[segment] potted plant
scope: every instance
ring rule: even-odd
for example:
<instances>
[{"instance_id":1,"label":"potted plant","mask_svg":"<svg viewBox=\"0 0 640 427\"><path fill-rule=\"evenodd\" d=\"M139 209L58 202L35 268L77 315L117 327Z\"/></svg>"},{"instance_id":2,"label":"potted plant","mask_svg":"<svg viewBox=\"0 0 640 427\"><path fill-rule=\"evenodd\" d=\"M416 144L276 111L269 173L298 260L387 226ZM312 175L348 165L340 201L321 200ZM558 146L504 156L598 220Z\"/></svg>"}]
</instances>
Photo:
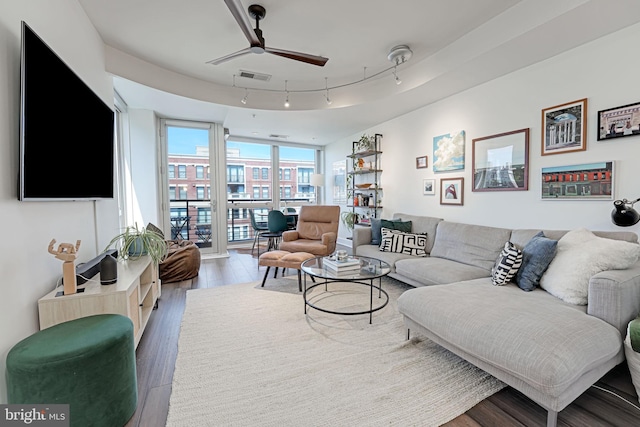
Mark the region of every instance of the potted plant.
<instances>
[{"instance_id":1,"label":"potted plant","mask_svg":"<svg viewBox=\"0 0 640 427\"><path fill-rule=\"evenodd\" d=\"M105 251L114 246L118 251L118 258L123 260L128 259L136 259L144 255L149 255L156 265L163 260L167 253L167 245L163 236L154 231L149 230L144 227L140 228L135 223L135 226L127 226L123 232L113 237L105 249Z\"/></svg>"},{"instance_id":2,"label":"potted plant","mask_svg":"<svg viewBox=\"0 0 640 427\"><path fill-rule=\"evenodd\" d=\"M375 141L374 137L369 136L365 134L360 138L358 142L357 147L358 152L365 152L370 151L374 149Z\"/></svg>"},{"instance_id":3,"label":"potted plant","mask_svg":"<svg viewBox=\"0 0 640 427\"><path fill-rule=\"evenodd\" d=\"M349 230L353 230L354 226L358 223L360 216L358 213L353 212L349 211L346 211L341 214L341 219L343 223Z\"/></svg>"}]
</instances>

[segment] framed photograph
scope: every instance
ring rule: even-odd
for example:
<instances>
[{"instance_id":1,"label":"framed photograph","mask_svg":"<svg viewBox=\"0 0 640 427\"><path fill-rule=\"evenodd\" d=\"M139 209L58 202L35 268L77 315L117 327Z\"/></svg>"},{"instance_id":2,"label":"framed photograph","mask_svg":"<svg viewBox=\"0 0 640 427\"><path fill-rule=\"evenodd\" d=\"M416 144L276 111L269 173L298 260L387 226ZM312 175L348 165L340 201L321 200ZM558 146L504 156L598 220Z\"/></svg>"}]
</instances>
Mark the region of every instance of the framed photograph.
<instances>
[{"instance_id":1,"label":"framed photograph","mask_svg":"<svg viewBox=\"0 0 640 427\"><path fill-rule=\"evenodd\" d=\"M602 162L564 166L546 167L541 169L541 198L544 200L613 200L614 166L614 161Z\"/></svg>"},{"instance_id":2,"label":"framed photograph","mask_svg":"<svg viewBox=\"0 0 640 427\"><path fill-rule=\"evenodd\" d=\"M427 156L416 157L416 168L418 169L423 168L427 168L428 166L428 160Z\"/></svg>"},{"instance_id":3,"label":"framed photograph","mask_svg":"<svg viewBox=\"0 0 640 427\"><path fill-rule=\"evenodd\" d=\"M472 191L513 191L528 190L528 163L529 141L529 128L478 138L472 140L473 147L472 156L473 169L472 173L473 179Z\"/></svg>"},{"instance_id":4,"label":"framed photograph","mask_svg":"<svg viewBox=\"0 0 640 427\"><path fill-rule=\"evenodd\" d=\"M465 165L465 131L460 131L438 136L433 138L433 172L441 172L463 170Z\"/></svg>"},{"instance_id":5,"label":"framed photograph","mask_svg":"<svg viewBox=\"0 0 640 427\"><path fill-rule=\"evenodd\" d=\"M424 179L423 182L423 195L435 195L435 179Z\"/></svg>"},{"instance_id":6,"label":"framed photograph","mask_svg":"<svg viewBox=\"0 0 640 427\"><path fill-rule=\"evenodd\" d=\"M545 155L558 154L586 150L587 123L587 98L548 108L542 110L542 134L541 155Z\"/></svg>"},{"instance_id":7,"label":"framed photograph","mask_svg":"<svg viewBox=\"0 0 640 427\"><path fill-rule=\"evenodd\" d=\"M605 140L622 137L636 135L640 135L640 102L636 103L604 110L598 111L598 140Z\"/></svg>"},{"instance_id":8,"label":"framed photograph","mask_svg":"<svg viewBox=\"0 0 640 427\"><path fill-rule=\"evenodd\" d=\"M464 185L464 177L459 177L457 178L449 178L440 180L440 205L463 205Z\"/></svg>"}]
</instances>

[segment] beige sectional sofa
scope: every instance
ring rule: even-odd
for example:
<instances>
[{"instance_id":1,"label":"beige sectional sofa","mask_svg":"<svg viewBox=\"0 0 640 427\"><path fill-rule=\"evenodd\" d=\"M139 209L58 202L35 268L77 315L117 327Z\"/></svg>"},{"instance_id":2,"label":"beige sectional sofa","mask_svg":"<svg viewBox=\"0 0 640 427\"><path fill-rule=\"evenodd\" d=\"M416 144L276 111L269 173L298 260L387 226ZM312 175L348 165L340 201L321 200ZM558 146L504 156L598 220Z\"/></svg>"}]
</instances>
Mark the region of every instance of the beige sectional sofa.
<instances>
[{"instance_id":1,"label":"beige sectional sofa","mask_svg":"<svg viewBox=\"0 0 640 427\"><path fill-rule=\"evenodd\" d=\"M615 366L625 360L623 343L628 322L637 316L640 310L640 264L635 257L628 268L598 272L589 279L585 297L586 305L571 304L540 288L527 292L512 284L493 286L490 272L507 241L521 249L541 230L548 239L560 240L568 232L558 230L508 229L450 222L437 218L399 213L393 216L411 222L412 233L427 233L426 257L379 251L379 246L371 244L371 228L357 226L353 235L353 254L386 260L393 266L390 276L414 286L399 298L398 306L409 331L422 334L523 393L548 411L547 426L555 426L559 412ZM626 249L639 250L637 234L630 232L589 232L585 234L599 236L583 247L595 250L613 239ZM573 257L565 252L562 259L570 261L575 258L577 269L584 256ZM558 260L561 246L558 242Z\"/></svg>"}]
</instances>

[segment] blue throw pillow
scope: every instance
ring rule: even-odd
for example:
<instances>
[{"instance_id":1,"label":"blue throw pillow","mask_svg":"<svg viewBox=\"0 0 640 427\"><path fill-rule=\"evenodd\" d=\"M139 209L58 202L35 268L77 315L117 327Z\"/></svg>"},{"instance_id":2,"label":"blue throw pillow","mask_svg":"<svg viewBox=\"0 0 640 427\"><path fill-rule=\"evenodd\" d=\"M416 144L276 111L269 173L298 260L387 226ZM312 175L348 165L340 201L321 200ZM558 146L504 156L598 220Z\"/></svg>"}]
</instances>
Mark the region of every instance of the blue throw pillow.
<instances>
[{"instance_id":1,"label":"blue throw pillow","mask_svg":"<svg viewBox=\"0 0 640 427\"><path fill-rule=\"evenodd\" d=\"M522 264L516 275L516 282L519 287L526 291L533 291L539 284L540 279L555 256L558 241L547 238L544 236L543 232L539 232L525 245L522 251L523 255Z\"/></svg>"},{"instance_id":2,"label":"blue throw pillow","mask_svg":"<svg viewBox=\"0 0 640 427\"><path fill-rule=\"evenodd\" d=\"M372 218L371 221L371 245L380 245L382 240L381 228L385 228L397 230L405 232L411 232L412 221L401 221L401 219L395 219L391 220Z\"/></svg>"}]
</instances>

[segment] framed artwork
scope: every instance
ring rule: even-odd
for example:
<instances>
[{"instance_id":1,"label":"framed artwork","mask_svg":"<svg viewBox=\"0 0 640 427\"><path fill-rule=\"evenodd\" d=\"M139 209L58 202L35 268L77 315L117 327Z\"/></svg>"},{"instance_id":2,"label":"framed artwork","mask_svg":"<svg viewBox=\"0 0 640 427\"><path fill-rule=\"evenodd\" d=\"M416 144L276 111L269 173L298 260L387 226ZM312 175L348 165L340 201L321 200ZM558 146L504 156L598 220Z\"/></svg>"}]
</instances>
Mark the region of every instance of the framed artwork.
<instances>
[{"instance_id":1,"label":"framed artwork","mask_svg":"<svg viewBox=\"0 0 640 427\"><path fill-rule=\"evenodd\" d=\"M433 138L433 171L436 172L463 170L465 165L465 131L460 131L438 136Z\"/></svg>"},{"instance_id":2,"label":"framed artwork","mask_svg":"<svg viewBox=\"0 0 640 427\"><path fill-rule=\"evenodd\" d=\"M464 177L459 177L457 178L449 178L440 180L440 205L463 205L464 185Z\"/></svg>"},{"instance_id":3,"label":"framed artwork","mask_svg":"<svg viewBox=\"0 0 640 427\"><path fill-rule=\"evenodd\" d=\"M542 110L542 134L541 155L558 154L586 150L587 122L587 98L548 108Z\"/></svg>"},{"instance_id":4,"label":"framed artwork","mask_svg":"<svg viewBox=\"0 0 640 427\"><path fill-rule=\"evenodd\" d=\"M435 179L424 179L423 182L423 195L435 195Z\"/></svg>"},{"instance_id":5,"label":"framed artwork","mask_svg":"<svg viewBox=\"0 0 640 427\"><path fill-rule=\"evenodd\" d=\"M546 167L541 169L541 198L544 200L613 200L614 166L614 161L603 162L580 164L565 166Z\"/></svg>"},{"instance_id":6,"label":"framed artwork","mask_svg":"<svg viewBox=\"0 0 640 427\"><path fill-rule=\"evenodd\" d=\"M427 168L428 166L428 160L427 156L416 157L416 168L418 169L423 168Z\"/></svg>"},{"instance_id":7,"label":"framed artwork","mask_svg":"<svg viewBox=\"0 0 640 427\"><path fill-rule=\"evenodd\" d=\"M517 130L474 139L472 141L473 146L472 155L473 173L472 171L473 180L472 191L511 191L528 190L528 163L529 141L529 128Z\"/></svg>"},{"instance_id":8,"label":"framed artwork","mask_svg":"<svg viewBox=\"0 0 640 427\"><path fill-rule=\"evenodd\" d=\"M640 101L639 103L631 104L604 110L598 111L598 140L606 140L614 138L636 135L640 135Z\"/></svg>"}]
</instances>

